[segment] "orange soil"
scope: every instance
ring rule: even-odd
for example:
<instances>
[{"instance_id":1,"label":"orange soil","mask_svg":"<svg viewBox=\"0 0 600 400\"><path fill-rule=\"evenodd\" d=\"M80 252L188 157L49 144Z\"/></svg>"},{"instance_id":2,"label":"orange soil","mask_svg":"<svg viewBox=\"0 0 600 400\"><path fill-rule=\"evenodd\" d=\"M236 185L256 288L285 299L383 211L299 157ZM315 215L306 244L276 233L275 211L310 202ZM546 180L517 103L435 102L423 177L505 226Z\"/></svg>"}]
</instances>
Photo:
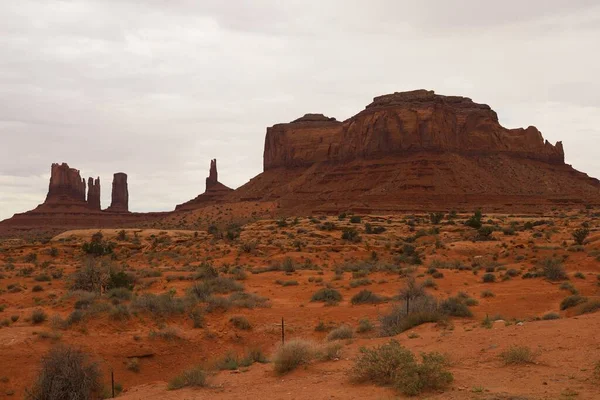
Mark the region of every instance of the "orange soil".
<instances>
[{"instance_id":1,"label":"orange soil","mask_svg":"<svg viewBox=\"0 0 600 400\"><path fill-rule=\"evenodd\" d=\"M58 341L82 348L100 362L107 383L113 369L116 379L125 389L123 399L259 398L267 399L292 398L393 398L398 395L391 389L350 383L347 376L358 348L387 342L375 332L360 334L344 345L341 361L317 362L283 377L275 375L271 364L256 364L238 373L220 372L211 377L209 389L166 391L165 382L190 366L215 360L232 351L240 353L257 346L269 355L280 340L280 320L285 317L287 338L298 337L323 341L326 334L313 330L320 321L357 326L360 319L368 318L377 326L378 317L390 309L392 301L378 305L351 305L350 297L364 289L392 298L406 282L398 273L376 272L368 275L371 285L351 288L352 273L344 272L341 280L334 280L336 266L369 259L374 251L381 263L393 263L403 245L401 239L432 228L426 216L411 229L403 215L363 217L361 225L331 217L317 222L333 221L339 229L329 232L320 230L306 217L299 218L298 224L281 228L274 220L258 220L245 225L238 240L216 239L205 231L127 229L128 241L117 243L115 265L126 265L128 271L159 270L162 276L138 279L136 292L162 293L172 289L181 297L193 280L167 280L167 276L192 276L197 265L206 260L216 266L241 265L249 272L243 282L246 292L270 298L271 308L231 309L226 313L205 314L205 328L194 329L187 315L158 319L142 313L123 321L114 321L104 312L66 330L53 330L50 321L34 326L28 319L34 309L43 308L51 318L56 313L64 318L74 310L75 296L68 296L68 277L83 261L81 246L96 230L69 231L47 243L6 240L0 243L0 307L0 322L18 314L19 320L0 329L0 399L11 394L22 399L25 388L33 382L42 356ZM404 345L416 351L438 351L449 355L455 382L443 393L426 393L423 398L450 399L509 399L503 395L521 395L529 399L600 398L599 383L593 379L594 364L600 360L600 342L596 336L600 325L600 314L574 316L574 310L559 311L559 304L569 293L543 278L523 279L519 276L494 283L483 283L479 272L439 269L444 275L428 292L441 299L463 291L480 302L471 308L474 318L453 319L454 330L428 324L410 330L420 336L409 340L407 331L396 338ZM414 273L419 282L431 277L425 272L433 260L460 261L467 266L496 260L502 266L525 272L545 257L566 257L564 264L572 282L582 295L597 300L600 289L595 275L600 274L600 234L596 233L598 218L586 213L555 214L544 217L555 225L542 225L507 237L495 231L495 241L473 242L474 230L459 223L439 226L440 234L427 234L413 242L424 262ZM497 355L510 344L524 344L540 352L535 364L516 367L502 366ZM290 256L299 266L309 259L323 271L299 269L289 274L279 271L252 274L248 270L280 262ZM336 307L310 302L311 295L326 283L339 290L344 298ZM586 220L592 231L583 251L573 251L571 233ZM176 327L181 338L170 341L149 337L149 332L163 326ZM506 228L511 222L533 221L542 217L488 215L494 223ZM506 320L525 320L522 326L497 322L489 330L479 324L486 315L499 315ZM363 239L359 244L341 241L341 227L356 226ZM253 326L251 331L236 330L228 320L234 315L245 315ZM47 282L37 282L33 278L43 271L64 270L64 277ZM363 233L365 222L386 227L387 231L376 236ZM127 357L151 355L140 359L140 373L126 369ZM548 312L560 312L561 320L533 321ZM248 254L240 250L241 243L257 242L256 249ZM116 241L117 230L103 230L105 239ZM297 280L298 286L281 286L274 281ZM44 331L62 335L56 340L41 337ZM37 265L24 261L29 253L37 254ZM481 298L482 290L491 289L496 297ZM17 272L32 266L31 276L22 276ZM6 288L18 284L23 290L14 293ZM58 249L58 257L49 256L50 247ZM574 272L582 272L586 279L573 278ZM41 285L44 291L31 292L34 285ZM495 272L499 279L505 272Z\"/></svg>"}]
</instances>

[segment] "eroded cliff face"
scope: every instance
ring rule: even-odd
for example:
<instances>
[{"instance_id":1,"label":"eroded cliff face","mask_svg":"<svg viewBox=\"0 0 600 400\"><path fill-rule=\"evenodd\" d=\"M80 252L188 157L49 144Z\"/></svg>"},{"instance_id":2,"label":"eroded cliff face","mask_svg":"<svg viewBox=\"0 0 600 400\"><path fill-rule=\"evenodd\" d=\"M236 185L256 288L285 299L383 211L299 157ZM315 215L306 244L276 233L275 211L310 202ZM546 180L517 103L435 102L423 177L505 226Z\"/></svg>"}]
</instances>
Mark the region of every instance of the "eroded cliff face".
<instances>
[{"instance_id":1,"label":"eroded cliff face","mask_svg":"<svg viewBox=\"0 0 600 400\"><path fill-rule=\"evenodd\" d=\"M280 167L292 168L311 165L320 162L346 162L359 159L366 159L423 152L435 152L482 156L502 154L557 164L564 164L564 154L561 142L553 145L544 140L540 132L534 126L523 129L506 129L499 124L497 115L488 105L476 103L465 97L435 95L434 91L419 90L397 93L377 97L364 110L342 123L320 115L311 114L287 124L279 124L267 129L264 152L264 170Z\"/></svg>"},{"instance_id":2,"label":"eroded cliff face","mask_svg":"<svg viewBox=\"0 0 600 400\"><path fill-rule=\"evenodd\" d=\"M51 166L51 174L48 193L44 204L77 203L86 201L86 187L85 180L81 178L80 171L71 167L66 163L59 164L54 162Z\"/></svg>"}]
</instances>

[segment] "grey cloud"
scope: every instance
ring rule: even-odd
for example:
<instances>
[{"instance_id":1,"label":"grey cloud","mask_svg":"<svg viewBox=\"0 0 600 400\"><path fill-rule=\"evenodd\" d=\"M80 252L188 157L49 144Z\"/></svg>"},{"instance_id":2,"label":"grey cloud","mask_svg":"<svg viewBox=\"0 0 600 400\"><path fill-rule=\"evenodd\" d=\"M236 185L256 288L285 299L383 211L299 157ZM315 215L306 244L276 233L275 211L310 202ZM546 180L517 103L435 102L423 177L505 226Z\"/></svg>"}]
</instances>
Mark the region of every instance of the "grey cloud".
<instances>
[{"instance_id":1,"label":"grey cloud","mask_svg":"<svg viewBox=\"0 0 600 400\"><path fill-rule=\"evenodd\" d=\"M600 10L594 1L433 1L335 0L307 1L205 1L115 0L41 1L0 2L0 122L0 176L11 177L0 181L0 219L31 208L44 200L50 163L66 161L87 176L101 176L104 207L110 200L110 182L114 171L129 173L132 210L168 210L202 192L210 158L218 158L220 179L231 187L239 187L261 171L265 126L297 118L307 112L321 112L344 120L363 108L375 95L424 87L443 94L463 95L491 105L507 127L536 125L550 141L564 140L569 163L599 177L600 167L591 151L599 136L598 72L600 61L594 50L600 33Z\"/></svg>"}]
</instances>

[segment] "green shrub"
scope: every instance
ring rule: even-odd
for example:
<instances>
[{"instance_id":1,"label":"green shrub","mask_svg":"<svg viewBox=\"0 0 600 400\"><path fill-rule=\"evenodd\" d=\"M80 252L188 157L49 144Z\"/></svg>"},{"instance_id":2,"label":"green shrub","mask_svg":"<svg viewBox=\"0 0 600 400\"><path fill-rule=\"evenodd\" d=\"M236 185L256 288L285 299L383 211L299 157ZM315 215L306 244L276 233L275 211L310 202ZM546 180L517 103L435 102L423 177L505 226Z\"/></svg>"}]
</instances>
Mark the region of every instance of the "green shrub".
<instances>
[{"instance_id":1,"label":"green shrub","mask_svg":"<svg viewBox=\"0 0 600 400\"><path fill-rule=\"evenodd\" d=\"M533 363L536 356L533 351L529 348L525 346L512 346L500 353L500 357L505 365L517 365L522 364Z\"/></svg>"},{"instance_id":2,"label":"green shrub","mask_svg":"<svg viewBox=\"0 0 600 400\"><path fill-rule=\"evenodd\" d=\"M292 339L280 347L273 356L273 362L275 371L279 374L284 374L293 370L302 365L308 364L315 356L315 345L311 342L299 339Z\"/></svg>"},{"instance_id":3,"label":"green shrub","mask_svg":"<svg viewBox=\"0 0 600 400\"><path fill-rule=\"evenodd\" d=\"M490 273L487 273L483 275L482 279L484 283L492 283L496 281L496 277L494 274Z\"/></svg>"},{"instance_id":4,"label":"green shrub","mask_svg":"<svg viewBox=\"0 0 600 400\"><path fill-rule=\"evenodd\" d=\"M337 290L330 288L322 288L313 294L310 301L317 302L336 303L342 300L342 295Z\"/></svg>"},{"instance_id":5,"label":"green shrub","mask_svg":"<svg viewBox=\"0 0 600 400\"><path fill-rule=\"evenodd\" d=\"M83 244L82 247L83 252L97 257L112 254L114 247L114 243L107 242L103 240L103 235L100 231L91 236L92 237L91 241Z\"/></svg>"},{"instance_id":6,"label":"green shrub","mask_svg":"<svg viewBox=\"0 0 600 400\"><path fill-rule=\"evenodd\" d=\"M370 382L386 386L391 385L401 392L407 395L417 395L425 391L445 389L453 380L452 374L445 369L446 365L444 357L437 353L422 353L422 363L418 362L413 354L409 350L404 348L395 339L390 342L372 349L361 348L351 373L354 381L361 382Z\"/></svg>"},{"instance_id":7,"label":"green shrub","mask_svg":"<svg viewBox=\"0 0 600 400\"><path fill-rule=\"evenodd\" d=\"M456 297L450 297L440 303L440 308L441 312L447 315L458 317L472 317L473 315L464 301Z\"/></svg>"},{"instance_id":8,"label":"green shrub","mask_svg":"<svg viewBox=\"0 0 600 400\"><path fill-rule=\"evenodd\" d=\"M472 217L469 218L465 223L465 225L471 227L475 229L479 229L482 225L481 221L482 217L482 214L480 210L477 210Z\"/></svg>"},{"instance_id":9,"label":"green shrub","mask_svg":"<svg viewBox=\"0 0 600 400\"><path fill-rule=\"evenodd\" d=\"M583 245L590 232L589 229L585 228L581 228L576 230L572 233L572 235L577 245Z\"/></svg>"},{"instance_id":10,"label":"green shrub","mask_svg":"<svg viewBox=\"0 0 600 400\"><path fill-rule=\"evenodd\" d=\"M326 338L329 341L347 339L349 339L353 337L353 329L346 325L343 325L330 331Z\"/></svg>"},{"instance_id":11,"label":"green shrub","mask_svg":"<svg viewBox=\"0 0 600 400\"><path fill-rule=\"evenodd\" d=\"M357 230L354 228L344 228L341 236L342 240L345 240L353 243L357 243L361 241L362 239L359 234Z\"/></svg>"},{"instance_id":12,"label":"green shrub","mask_svg":"<svg viewBox=\"0 0 600 400\"><path fill-rule=\"evenodd\" d=\"M548 313L542 316L542 320L553 320L561 318L559 317L561 316L557 313L553 312L549 313Z\"/></svg>"},{"instance_id":13,"label":"green shrub","mask_svg":"<svg viewBox=\"0 0 600 400\"><path fill-rule=\"evenodd\" d=\"M429 296L415 298L411 303L410 311L408 314L406 304L401 303L394 305L389 313L380 317L381 330L382 336L393 336L419 325L431 322L438 322L443 320L447 317L440 311L437 301L433 298Z\"/></svg>"},{"instance_id":14,"label":"green shrub","mask_svg":"<svg viewBox=\"0 0 600 400\"><path fill-rule=\"evenodd\" d=\"M42 286L38 285L36 285L32 287L32 292L39 292L44 290Z\"/></svg>"},{"instance_id":15,"label":"green shrub","mask_svg":"<svg viewBox=\"0 0 600 400\"><path fill-rule=\"evenodd\" d=\"M352 216L350 219L350 223L361 223L361 217L359 216Z\"/></svg>"},{"instance_id":16,"label":"green shrub","mask_svg":"<svg viewBox=\"0 0 600 400\"><path fill-rule=\"evenodd\" d=\"M435 225L439 224L443 219L445 215L445 214L440 212L436 212L434 213L430 213L429 216L431 223Z\"/></svg>"}]
</instances>

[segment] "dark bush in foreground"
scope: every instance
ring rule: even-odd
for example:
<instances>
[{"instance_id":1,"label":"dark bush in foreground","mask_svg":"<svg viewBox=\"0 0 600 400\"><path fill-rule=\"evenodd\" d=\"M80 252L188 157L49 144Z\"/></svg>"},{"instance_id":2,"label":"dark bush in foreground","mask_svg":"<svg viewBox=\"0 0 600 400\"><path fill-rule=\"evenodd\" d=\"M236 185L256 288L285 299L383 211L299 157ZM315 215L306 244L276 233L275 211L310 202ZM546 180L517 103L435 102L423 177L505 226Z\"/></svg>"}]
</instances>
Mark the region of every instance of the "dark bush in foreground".
<instances>
[{"instance_id":1,"label":"dark bush in foreground","mask_svg":"<svg viewBox=\"0 0 600 400\"><path fill-rule=\"evenodd\" d=\"M34 385L28 392L26 398L30 400L65 400L92 399L97 398L102 389L101 374L98 365L90 361L87 355L70 347L59 346L51 350L42 360L41 369Z\"/></svg>"},{"instance_id":2,"label":"dark bush in foreground","mask_svg":"<svg viewBox=\"0 0 600 400\"><path fill-rule=\"evenodd\" d=\"M542 261L542 266L543 276L549 280L554 281L562 280L567 279L567 275L562 262L558 259L553 258L549 258Z\"/></svg>"},{"instance_id":3,"label":"dark bush in foreground","mask_svg":"<svg viewBox=\"0 0 600 400\"><path fill-rule=\"evenodd\" d=\"M445 358L437 353L422 353L422 363L418 362L413 353L402 347L396 340L392 340L388 343L372 349L361 348L352 371L352 378L358 382L371 382L381 385L391 385L404 394L412 396L431 390L440 390L446 388L453 380L453 376L446 368Z\"/></svg>"},{"instance_id":4,"label":"dark bush in foreground","mask_svg":"<svg viewBox=\"0 0 600 400\"><path fill-rule=\"evenodd\" d=\"M446 319L446 317L440 310L437 301L433 298L429 296L417 298L411 302L410 312L407 313L406 303L399 303L393 306L389 314L382 316L380 319L382 335L387 336L392 336L403 332L414 327L425 323L436 322Z\"/></svg>"},{"instance_id":5,"label":"dark bush in foreground","mask_svg":"<svg viewBox=\"0 0 600 400\"><path fill-rule=\"evenodd\" d=\"M381 296L377 295L372 292L368 290L363 290L351 297L351 304L377 304L383 302L383 298Z\"/></svg>"}]
</instances>

